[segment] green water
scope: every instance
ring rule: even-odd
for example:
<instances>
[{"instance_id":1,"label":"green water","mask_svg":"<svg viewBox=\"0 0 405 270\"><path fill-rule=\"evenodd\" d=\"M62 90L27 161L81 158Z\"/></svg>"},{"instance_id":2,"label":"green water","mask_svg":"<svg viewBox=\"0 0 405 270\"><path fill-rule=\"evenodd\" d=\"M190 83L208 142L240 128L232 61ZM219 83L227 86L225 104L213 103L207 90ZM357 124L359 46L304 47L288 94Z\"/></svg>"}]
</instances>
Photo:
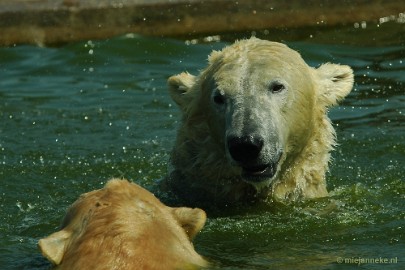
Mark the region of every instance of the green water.
<instances>
[{"instance_id":1,"label":"green water","mask_svg":"<svg viewBox=\"0 0 405 270\"><path fill-rule=\"evenodd\" d=\"M41 256L36 246L38 239L55 231L68 206L82 193L102 187L106 180L114 176L128 178L148 188L153 187L157 179L164 176L180 115L174 103L170 100L165 86L168 76L186 70L194 74L205 66L207 55L212 49L220 49L229 42L186 42L179 40L148 38L129 35L102 41L88 41L52 48L21 46L0 49L0 269L48 269L49 265ZM337 130L339 143L328 177L329 198L291 204L266 205L226 212L210 217L205 228L196 239L195 246L197 250L215 264L214 269L405 269L405 203L405 183L404 179L405 149L405 53L403 40L394 38L381 43L328 45L323 41L298 39L286 43L300 52L310 65L316 66L324 62L347 64L353 67L356 77L355 89L340 107L331 110L330 115ZM371 259L379 258L394 259L391 263L365 263L358 266L356 258Z\"/></svg>"}]
</instances>

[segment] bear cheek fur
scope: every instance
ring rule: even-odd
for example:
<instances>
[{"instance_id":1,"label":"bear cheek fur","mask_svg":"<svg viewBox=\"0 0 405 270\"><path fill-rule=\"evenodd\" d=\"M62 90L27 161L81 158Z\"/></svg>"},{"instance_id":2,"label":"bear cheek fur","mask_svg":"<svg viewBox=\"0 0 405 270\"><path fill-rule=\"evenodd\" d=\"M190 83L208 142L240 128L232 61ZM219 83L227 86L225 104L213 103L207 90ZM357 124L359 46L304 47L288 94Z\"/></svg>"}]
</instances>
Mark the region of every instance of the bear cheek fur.
<instances>
[{"instance_id":1,"label":"bear cheek fur","mask_svg":"<svg viewBox=\"0 0 405 270\"><path fill-rule=\"evenodd\" d=\"M295 156L299 155L308 144L308 142L312 135L312 131L315 123L315 115L314 111L315 101L315 87L313 83L314 79L310 72L293 73L294 80L288 80L291 82L288 96L288 102L281 111L282 117L282 124L286 126L281 128L284 133L285 141L284 149L286 158L292 161L294 160Z\"/></svg>"},{"instance_id":2,"label":"bear cheek fur","mask_svg":"<svg viewBox=\"0 0 405 270\"><path fill-rule=\"evenodd\" d=\"M311 158L309 155L313 146L313 141L316 136L314 132L317 128L314 126L320 125L316 110L316 81L308 66L308 72L298 74L294 74L296 82L295 84L290 85L289 102L283 109L282 114L284 127L282 129L287 133L286 135L284 154L281 161L280 173L278 179L273 186L273 194L274 198L283 200L292 195L300 184L297 183L302 181L301 176L305 171L301 171L302 163ZM300 194L296 194L293 196L300 196Z\"/></svg>"},{"instance_id":3,"label":"bear cheek fur","mask_svg":"<svg viewBox=\"0 0 405 270\"><path fill-rule=\"evenodd\" d=\"M203 82L201 86L201 90L202 94L201 97L200 106L205 108L203 113L205 116L205 120L209 129L209 133L214 142L219 145L219 149L223 150L225 155L225 149L224 147L225 143L224 138L225 140L225 108L222 109L216 108L212 101L212 93L215 88L215 81L212 79Z\"/></svg>"}]
</instances>

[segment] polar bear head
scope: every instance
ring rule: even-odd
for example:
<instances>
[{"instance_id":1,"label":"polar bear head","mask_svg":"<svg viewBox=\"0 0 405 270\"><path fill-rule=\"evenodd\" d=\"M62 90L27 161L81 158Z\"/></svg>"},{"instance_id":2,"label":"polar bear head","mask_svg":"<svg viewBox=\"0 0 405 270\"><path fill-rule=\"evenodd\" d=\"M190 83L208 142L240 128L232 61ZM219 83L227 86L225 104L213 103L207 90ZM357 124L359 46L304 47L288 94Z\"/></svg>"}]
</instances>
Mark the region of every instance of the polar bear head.
<instances>
[{"instance_id":1,"label":"polar bear head","mask_svg":"<svg viewBox=\"0 0 405 270\"><path fill-rule=\"evenodd\" d=\"M303 164L298 164L298 159L307 158L318 159L322 168L328 162L330 150L334 142L334 133L326 114L327 108L334 105L351 91L353 83L353 74L351 68L343 65L325 64L316 69L309 67L298 53L283 44L253 38L237 42L221 51L214 51L209 57L208 67L197 77L187 73L172 76L168 81L171 97L179 106L183 114L183 118L173 155L174 167L187 176L187 169L182 167L190 167L188 160L200 160L200 164L194 163L195 167L205 170L218 170L218 163L227 164L228 169L224 175L233 174L235 178L258 186L283 181L277 178L293 167L301 166L300 170L306 170ZM318 149L308 151L318 140ZM214 159L212 166L204 164ZM211 153L207 157L207 147ZM310 156L301 157L305 153ZM203 159L198 155L206 155Z\"/></svg>"}]
</instances>

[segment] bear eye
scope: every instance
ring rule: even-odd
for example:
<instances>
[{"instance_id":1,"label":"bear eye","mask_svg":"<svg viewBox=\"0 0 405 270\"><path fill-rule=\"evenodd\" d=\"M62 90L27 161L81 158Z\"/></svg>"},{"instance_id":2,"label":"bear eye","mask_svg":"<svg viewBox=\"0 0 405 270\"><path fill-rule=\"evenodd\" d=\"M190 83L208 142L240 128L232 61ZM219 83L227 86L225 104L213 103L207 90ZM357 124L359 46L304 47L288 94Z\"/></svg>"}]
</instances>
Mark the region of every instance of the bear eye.
<instances>
[{"instance_id":1,"label":"bear eye","mask_svg":"<svg viewBox=\"0 0 405 270\"><path fill-rule=\"evenodd\" d=\"M220 105L221 105L225 104L225 96L218 91L217 90L213 97L213 100L215 104Z\"/></svg>"},{"instance_id":2,"label":"bear eye","mask_svg":"<svg viewBox=\"0 0 405 270\"><path fill-rule=\"evenodd\" d=\"M272 82L269 88L269 90L273 93L279 93L286 89L285 85L283 83L279 82Z\"/></svg>"}]
</instances>

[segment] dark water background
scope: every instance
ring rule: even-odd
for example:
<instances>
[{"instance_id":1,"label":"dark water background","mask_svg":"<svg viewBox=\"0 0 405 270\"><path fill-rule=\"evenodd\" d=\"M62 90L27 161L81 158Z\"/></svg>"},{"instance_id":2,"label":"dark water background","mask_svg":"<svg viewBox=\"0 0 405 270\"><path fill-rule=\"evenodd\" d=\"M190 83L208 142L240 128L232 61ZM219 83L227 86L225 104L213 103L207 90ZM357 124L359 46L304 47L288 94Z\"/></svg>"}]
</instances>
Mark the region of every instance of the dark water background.
<instances>
[{"instance_id":1,"label":"dark water background","mask_svg":"<svg viewBox=\"0 0 405 270\"><path fill-rule=\"evenodd\" d=\"M180 114L166 91L166 79L171 75L185 70L194 73L206 66L206 57L212 49L220 49L236 38L250 35L252 33L183 41L171 39L147 38L132 34L107 40L78 42L55 48L51 47L19 46L0 49L0 269L48 269L49 265L41 256L36 246L38 239L56 231L66 209L81 193L100 188L110 177L125 177L146 187L152 187L156 180L165 175L169 152L173 144ZM405 57L403 24L398 23L381 29L371 26L366 29L343 28L331 29L324 33L301 32L293 37L285 31L278 36L271 36L266 32L255 33L260 37L278 41L285 40L289 46L299 51L310 65L317 66L325 61L351 65L356 74L354 90L339 107L332 109L330 114L338 134L339 146L333 154L333 162L327 178L331 197L286 205L278 204L262 209L246 209L209 218L206 226L195 242L196 249L216 264L217 269L405 269L404 218L405 181L404 177L405 151ZM389 259L391 263L365 263L358 265L356 259L381 258Z\"/></svg>"}]
</instances>

